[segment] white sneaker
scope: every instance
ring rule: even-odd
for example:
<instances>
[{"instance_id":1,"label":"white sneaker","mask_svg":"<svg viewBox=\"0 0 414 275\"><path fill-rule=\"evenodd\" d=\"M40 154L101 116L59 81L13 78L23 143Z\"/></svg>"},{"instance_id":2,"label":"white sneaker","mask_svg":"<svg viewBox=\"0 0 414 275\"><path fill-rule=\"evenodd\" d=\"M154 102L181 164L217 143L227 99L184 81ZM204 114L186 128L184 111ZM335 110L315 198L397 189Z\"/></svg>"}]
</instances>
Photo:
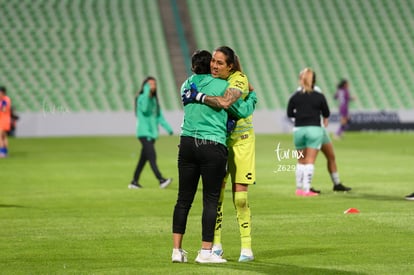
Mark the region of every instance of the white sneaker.
<instances>
[{"instance_id":1,"label":"white sneaker","mask_svg":"<svg viewBox=\"0 0 414 275\"><path fill-rule=\"evenodd\" d=\"M197 258L196 257L195 262L200 263L224 263L228 261L224 259L220 256L218 256L211 251L210 253L205 255L199 251Z\"/></svg>"},{"instance_id":2,"label":"white sneaker","mask_svg":"<svg viewBox=\"0 0 414 275\"><path fill-rule=\"evenodd\" d=\"M222 250L222 245L220 244L214 244L212 248L213 253L217 255L218 256L222 257L224 253L223 248Z\"/></svg>"},{"instance_id":3,"label":"white sneaker","mask_svg":"<svg viewBox=\"0 0 414 275\"><path fill-rule=\"evenodd\" d=\"M132 181L128 186L129 189L139 189L143 187L137 182L135 181Z\"/></svg>"},{"instance_id":4,"label":"white sneaker","mask_svg":"<svg viewBox=\"0 0 414 275\"><path fill-rule=\"evenodd\" d=\"M162 180L160 183L160 188L162 188L162 189L167 187L172 181L172 178L167 178L169 179Z\"/></svg>"},{"instance_id":5,"label":"white sneaker","mask_svg":"<svg viewBox=\"0 0 414 275\"><path fill-rule=\"evenodd\" d=\"M247 249L244 248L241 250L241 254L238 261L240 262L244 262L253 261L254 259L253 253L251 249Z\"/></svg>"},{"instance_id":6,"label":"white sneaker","mask_svg":"<svg viewBox=\"0 0 414 275\"><path fill-rule=\"evenodd\" d=\"M175 263L186 263L187 261L187 252L185 250L181 249L173 249L172 256L172 262Z\"/></svg>"}]
</instances>

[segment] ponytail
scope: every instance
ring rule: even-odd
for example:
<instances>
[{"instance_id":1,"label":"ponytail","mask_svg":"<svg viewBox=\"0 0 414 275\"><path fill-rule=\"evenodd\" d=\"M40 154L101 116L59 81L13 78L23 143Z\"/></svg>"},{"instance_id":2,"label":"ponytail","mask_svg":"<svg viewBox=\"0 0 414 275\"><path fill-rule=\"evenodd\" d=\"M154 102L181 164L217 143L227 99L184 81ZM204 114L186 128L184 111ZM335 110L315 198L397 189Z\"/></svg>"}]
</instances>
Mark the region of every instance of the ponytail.
<instances>
[{"instance_id":1,"label":"ponytail","mask_svg":"<svg viewBox=\"0 0 414 275\"><path fill-rule=\"evenodd\" d=\"M310 68L306 68L300 72L299 79L299 83L302 88L302 91L305 92L311 92L313 91L316 80L316 75Z\"/></svg>"}]
</instances>

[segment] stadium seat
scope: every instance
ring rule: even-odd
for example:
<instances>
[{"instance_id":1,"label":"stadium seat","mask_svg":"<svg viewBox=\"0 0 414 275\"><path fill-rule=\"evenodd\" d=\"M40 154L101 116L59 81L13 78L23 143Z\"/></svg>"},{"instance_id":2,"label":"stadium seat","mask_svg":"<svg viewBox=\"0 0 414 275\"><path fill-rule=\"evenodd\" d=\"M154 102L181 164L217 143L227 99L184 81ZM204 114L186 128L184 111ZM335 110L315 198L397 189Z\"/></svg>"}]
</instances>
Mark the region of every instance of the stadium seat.
<instances>
[{"instance_id":1,"label":"stadium seat","mask_svg":"<svg viewBox=\"0 0 414 275\"><path fill-rule=\"evenodd\" d=\"M172 76L168 50L164 42L161 22L156 1L115 0L91 1L64 1L44 0L33 2L11 0L2 3L2 13L0 35L10 38L6 46L9 65L0 67L0 79L8 88L12 97L16 98L18 111L28 111L32 109L28 106L36 106L35 111L41 111L41 98L52 98L62 105L69 105L71 110L82 111L112 111L131 110L133 98L143 79L148 75L153 75L159 79L159 89L166 95L160 98L160 104L167 109L179 108L180 102L176 95L175 82ZM35 99L16 95L29 86L43 88L37 90ZM9 76L19 75L18 79ZM39 101L34 104L26 101Z\"/></svg>"},{"instance_id":2,"label":"stadium seat","mask_svg":"<svg viewBox=\"0 0 414 275\"><path fill-rule=\"evenodd\" d=\"M192 14L204 14L193 21L197 33L211 33L218 34L218 38L198 40L200 48L213 48L217 46L215 41L225 41L239 53L242 59L244 68L259 91L263 91L261 96L266 101L258 105L259 108L284 108L287 98L297 84L297 72L306 65L314 68L318 74L318 83L330 94L334 94L336 83L342 78L348 78L352 85L351 91L359 99L352 104L352 109L395 109L413 106L411 96L407 95L404 88L413 78L401 71L401 68L412 68L413 60L407 57L408 46L404 46L408 36L395 37L394 32L398 32L398 28L388 22L396 22L410 18L412 9L406 2L397 1L396 5L384 1L348 1L301 1L297 0L281 3L273 1L262 1L260 6L249 0L243 5L235 1L228 1L224 4L213 1L207 5L189 5ZM241 32L227 21L225 14L231 14L233 10L243 17L247 10L251 15L250 24L242 20L239 24L244 28ZM409 100L410 104L394 99L405 95ZM399 18L400 9L407 13L404 19ZM393 47L392 43L401 43L400 47ZM389 16L391 20L377 20ZM245 37L244 42L240 42L240 37ZM389 49L399 50L390 53ZM276 90L277 98L272 97ZM329 101L334 104L332 98L328 97ZM399 12L390 12L399 8ZM403 26L409 26L409 20ZM409 41L408 45L412 45L413 41ZM231 30L226 29L228 24ZM214 21L214 25L208 23ZM404 30L404 34L410 31Z\"/></svg>"},{"instance_id":3,"label":"stadium seat","mask_svg":"<svg viewBox=\"0 0 414 275\"><path fill-rule=\"evenodd\" d=\"M176 5L187 5L198 48L211 50L222 45L227 45L235 49L252 84L258 92L259 100L258 109L284 109L290 95L297 85L297 73L306 66L312 67L317 73L319 86L323 88L331 105L337 108L332 96L335 91L337 82L342 78L350 79L352 93L359 99L351 105L354 110L412 109L414 99L411 89L414 85L414 59L410 56L414 43L411 29L414 7L409 1L396 1L378 0L356 1L325 0L303 1L299 0L285 1L262 0L259 5L256 1L219 0L203 1L176 1ZM179 110L181 106L176 90L168 47L166 43L158 5L159 1L113 0L89 1L67 1L41 0L33 2L10 0L2 2L2 15L0 19L0 35L7 38L2 44L2 64L0 71L0 83L7 86L19 111L41 111L42 98L52 98L76 111L119 111L132 110L134 96L145 76L152 75L158 79L158 89L165 95L160 98L161 105L168 110ZM36 86L36 94L28 96L21 93Z\"/></svg>"}]
</instances>

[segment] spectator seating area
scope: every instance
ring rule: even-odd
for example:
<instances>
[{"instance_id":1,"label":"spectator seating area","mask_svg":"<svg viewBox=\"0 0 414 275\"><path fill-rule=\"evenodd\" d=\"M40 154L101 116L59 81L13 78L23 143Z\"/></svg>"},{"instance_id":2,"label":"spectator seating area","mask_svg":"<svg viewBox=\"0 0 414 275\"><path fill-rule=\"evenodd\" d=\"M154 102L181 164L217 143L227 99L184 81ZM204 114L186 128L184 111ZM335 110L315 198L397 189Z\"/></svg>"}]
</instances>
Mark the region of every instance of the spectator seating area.
<instances>
[{"instance_id":1,"label":"spectator seating area","mask_svg":"<svg viewBox=\"0 0 414 275\"><path fill-rule=\"evenodd\" d=\"M343 78L349 79L351 91L357 98L351 108L357 110L381 110L414 109L414 60L411 55L414 44L414 34L412 30L414 14L414 2L406 0L348 0L288 0L244 0L189 0L185 1L173 1L175 5L188 5L194 36L199 48L211 50L218 46L227 45L235 49L241 60L243 67L259 96L258 109L284 109L289 96L297 86L297 78L300 70L308 65L316 71L318 85L322 87L333 109L337 108L332 98L337 84ZM181 106L172 71L172 66L159 12L158 1L146 0L82 0L64 1L42 0L32 1L10 0L0 0L2 15L0 19L2 43L1 48L0 84L7 87L17 110L21 112L41 112L45 105L77 112L112 112L133 110L133 97L145 76L154 75L158 79L162 106L167 110L179 110Z\"/></svg>"},{"instance_id":2,"label":"spectator seating area","mask_svg":"<svg viewBox=\"0 0 414 275\"><path fill-rule=\"evenodd\" d=\"M414 60L411 55L414 44L414 34L410 29L414 22L414 2L402 0L390 1L384 0L346 1L338 0L282 1L278 0L242 1L233 0L223 1L218 0L206 1L188 0L196 37L200 48L212 49L223 44L231 46L239 55L245 72L261 97L261 108L274 109L284 109L289 96L297 86L297 77L301 69L308 66L317 72L317 83L321 86L332 106L336 107L333 97L338 82L343 78L350 80L350 91L356 95L357 99L352 105L352 109L365 110L380 110L413 109L414 103L414 94L411 88L414 84Z\"/></svg>"},{"instance_id":3,"label":"spectator seating area","mask_svg":"<svg viewBox=\"0 0 414 275\"><path fill-rule=\"evenodd\" d=\"M157 1L115 0L84 0L63 1L43 0L31 1L9 0L5 1L1 0L0 33L2 40L1 50L0 83L7 87L18 111L39 112L45 106L74 111L113 111L132 110L134 105L133 101L135 94L141 87L141 83L145 76L153 75L159 78L159 92L164 93L161 103L168 109L178 109L181 103L176 96L176 90L158 9Z\"/></svg>"}]
</instances>

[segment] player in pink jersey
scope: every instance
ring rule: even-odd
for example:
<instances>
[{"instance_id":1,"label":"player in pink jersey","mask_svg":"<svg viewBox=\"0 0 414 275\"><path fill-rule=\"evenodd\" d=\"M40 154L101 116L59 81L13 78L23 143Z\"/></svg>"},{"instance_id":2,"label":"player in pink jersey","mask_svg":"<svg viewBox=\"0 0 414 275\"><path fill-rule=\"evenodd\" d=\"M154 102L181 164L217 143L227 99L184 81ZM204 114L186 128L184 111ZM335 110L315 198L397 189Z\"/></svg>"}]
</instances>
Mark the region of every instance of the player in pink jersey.
<instances>
[{"instance_id":1,"label":"player in pink jersey","mask_svg":"<svg viewBox=\"0 0 414 275\"><path fill-rule=\"evenodd\" d=\"M8 143L7 134L11 127L11 102L10 98L6 95L6 88L4 87L0 87L0 158L2 158L7 157L8 151Z\"/></svg>"}]
</instances>

